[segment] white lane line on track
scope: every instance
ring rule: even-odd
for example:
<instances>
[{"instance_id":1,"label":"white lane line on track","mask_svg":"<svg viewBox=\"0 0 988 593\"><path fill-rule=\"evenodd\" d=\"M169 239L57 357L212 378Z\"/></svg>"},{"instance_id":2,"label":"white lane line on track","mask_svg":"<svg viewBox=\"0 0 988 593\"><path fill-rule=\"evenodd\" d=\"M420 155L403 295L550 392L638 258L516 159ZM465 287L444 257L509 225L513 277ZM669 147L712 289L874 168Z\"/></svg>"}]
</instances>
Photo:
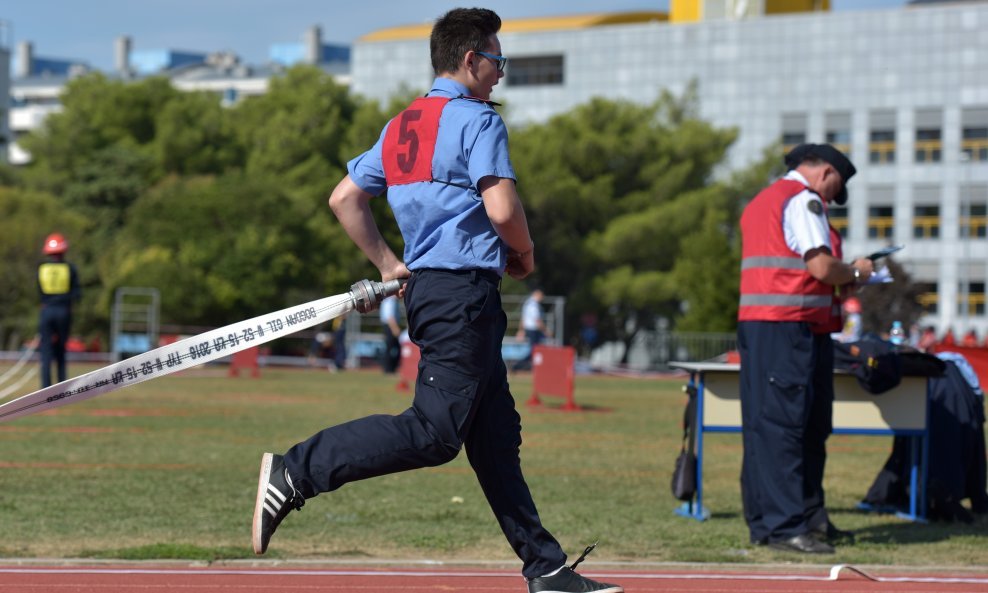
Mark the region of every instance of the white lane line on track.
<instances>
[{"instance_id":1,"label":"white lane line on track","mask_svg":"<svg viewBox=\"0 0 988 593\"><path fill-rule=\"evenodd\" d=\"M481 578L486 577L518 577L518 572L424 571L389 570L385 571L333 569L329 570L265 569L236 569L222 568L210 569L128 568L20 567L0 567L0 574L88 574L201 575L304 576L324 577L329 576L422 577L430 578L447 577ZM598 578L626 579L703 580L788 581L813 581L822 582L839 580L841 572L848 571L868 580L889 583L938 583L988 584L988 577L925 577L917 576L883 577L874 576L852 565L833 565L828 576L763 574L703 573L621 573L617 572L597 573L587 572L587 576Z\"/></svg>"}]
</instances>

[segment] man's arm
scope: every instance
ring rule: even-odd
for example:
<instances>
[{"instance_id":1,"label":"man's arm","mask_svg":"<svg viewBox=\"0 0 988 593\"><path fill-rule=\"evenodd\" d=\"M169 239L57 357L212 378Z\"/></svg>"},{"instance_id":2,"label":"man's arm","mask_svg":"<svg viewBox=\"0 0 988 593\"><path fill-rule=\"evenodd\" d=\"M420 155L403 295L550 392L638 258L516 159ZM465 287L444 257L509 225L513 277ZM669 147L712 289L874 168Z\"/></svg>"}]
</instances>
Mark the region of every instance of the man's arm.
<instances>
[{"instance_id":1,"label":"man's arm","mask_svg":"<svg viewBox=\"0 0 988 593\"><path fill-rule=\"evenodd\" d=\"M347 175L340 182L333 191L329 199L329 205L347 234L381 273L383 281L408 277L410 273L402 261L398 259L392 250L383 239L369 206L369 201L373 196L363 190Z\"/></svg>"},{"instance_id":2,"label":"man's arm","mask_svg":"<svg viewBox=\"0 0 988 593\"><path fill-rule=\"evenodd\" d=\"M872 261L866 258L859 258L849 265L832 256L828 248L820 247L806 251L804 258L808 272L816 279L826 284L840 286L857 282L862 284L870 277L874 269ZM858 278L855 277L855 270L858 270Z\"/></svg>"},{"instance_id":3,"label":"man's arm","mask_svg":"<svg viewBox=\"0 0 988 593\"><path fill-rule=\"evenodd\" d=\"M511 277L519 280L529 275L534 269L534 244L531 239L523 206L516 190L513 179L488 176L481 179L478 185L487 215L498 235L510 250L506 270Z\"/></svg>"}]
</instances>

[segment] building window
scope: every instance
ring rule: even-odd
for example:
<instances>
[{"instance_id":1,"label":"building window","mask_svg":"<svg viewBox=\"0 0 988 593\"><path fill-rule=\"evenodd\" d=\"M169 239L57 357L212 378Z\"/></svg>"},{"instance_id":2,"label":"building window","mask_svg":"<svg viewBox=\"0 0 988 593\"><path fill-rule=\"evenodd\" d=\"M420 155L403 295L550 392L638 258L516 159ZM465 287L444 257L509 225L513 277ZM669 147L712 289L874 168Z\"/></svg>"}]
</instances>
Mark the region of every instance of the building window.
<instances>
[{"instance_id":1,"label":"building window","mask_svg":"<svg viewBox=\"0 0 988 593\"><path fill-rule=\"evenodd\" d=\"M918 129L916 132L915 155L915 159L917 163L936 163L941 161L942 150L941 129Z\"/></svg>"},{"instance_id":2,"label":"building window","mask_svg":"<svg viewBox=\"0 0 988 593\"><path fill-rule=\"evenodd\" d=\"M827 143L831 144L846 155L851 155L851 117L850 113L828 113L825 117L826 127L825 138Z\"/></svg>"},{"instance_id":3,"label":"building window","mask_svg":"<svg viewBox=\"0 0 988 593\"><path fill-rule=\"evenodd\" d=\"M850 131L845 130L843 131L828 131L826 134L826 142L832 145L846 155L850 155L850 149L851 145L850 136Z\"/></svg>"},{"instance_id":4,"label":"building window","mask_svg":"<svg viewBox=\"0 0 988 593\"><path fill-rule=\"evenodd\" d=\"M782 137L783 150L785 154L787 154L798 145L806 142L806 134L798 132L792 132L788 133L784 133Z\"/></svg>"},{"instance_id":5,"label":"building window","mask_svg":"<svg viewBox=\"0 0 988 593\"><path fill-rule=\"evenodd\" d=\"M962 151L966 156L966 161L988 161L988 126L984 127L967 127L963 128L962 137Z\"/></svg>"},{"instance_id":6,"label":"building window","mask_svg":"<svg viewBox=\"0 0 988 593\"><path fill-rule=\"evenodd\" d=\"M784 154L786 154L798 145L807 142L807 136L806 132L807 126L807 115L802 113L791 113L782 115L782 134L781 139Z\"/></svg>"},{"instance_id":7,"label":"building window","mask_svg":"<svg viewBox=\"0 0 988 593\"><path fill-rule=\"evenodd\" d=\"M892 239L894 230L894 210L892 206L869 206L868 231L868 237L871 239Z\"/></svg>"},{"instance_id":8,"label":"building window","mask_svg":"<svg viewBox=\"0 0 988 593\"><path fill-rule=\"evenodd\" d=\"M988 238L988 185L961 185L959 193L960 202L959 219L959 235L961 239L983 239Z\"/></svg>"},{"instance_id":9,"label":"building window","mask_svg":"<svg viewBox=\"0 0 988 593\"><path fill-rule=\"evenodd\" d=\"M873 164L891 164L895 162L895 129L890 130L870 130L869 157L869 162Z\"/></svg>"},{"instance_id":10,"label":"building window","mask_svg":"<svg viewBox=\"0 0 988 593\"><path fill-rule=\"evenodd\" d=\"M842 238L847 238L848 234L848 212L846 207L838 206L833 206L829 208L828 215L829 222Z\"/></svg>"},{"instance_id":11,"label":"building window","mask_svg":"<svg viewBox=\"0 0 988 593\"><path fill-rule=\"evenodd\" d=\"M913 237L917 239L935 239L939 238L939 224L940 220L939 211L939 206L915 206L914 210L913 227Z\"/></svg>"},{"instance_id":12,"label":"building window","mask_svg":"<svg viewBox=\"0 0 988 593\"><path fill-rule=\"evenodd\" d=\"M988 161L988 107L973 107L963 109L961 115L961 148L966 161L971 162L977 161L982 162Z\"/></svg>"},{"instance_id":13,"label":"building window","mask_svg":"<svg viewBox=\"0 0 988 593\"><path fill-rule=\"evenodd\" d=\"M922 307L925 314L934 315L938 313L938 287L937 283L917 283L920 291L917 300Z\"/></svg>"},{"instance_id":14,"label":"building window","mask_svg":"<svg viewBox=\"0 0 988 593\"><path fill-rule=\"evenodd\" d=\"M958 303L958 314L963 316L972 315L981 316L985 314L985 282L970 282L966 284L966 292L964 283L959 284Z\"/></svg>"},{"instance_id":15,"label":"building window","mask_svg":"<svg viewBox=\"0 0 988 593\"><path fill-rule=\"evenodd\" d=\"M511 57L506 68L506 81L509 86L563 85L564 80L564 62L562 54L552 56Z\"/></svg>"}]
</instances>

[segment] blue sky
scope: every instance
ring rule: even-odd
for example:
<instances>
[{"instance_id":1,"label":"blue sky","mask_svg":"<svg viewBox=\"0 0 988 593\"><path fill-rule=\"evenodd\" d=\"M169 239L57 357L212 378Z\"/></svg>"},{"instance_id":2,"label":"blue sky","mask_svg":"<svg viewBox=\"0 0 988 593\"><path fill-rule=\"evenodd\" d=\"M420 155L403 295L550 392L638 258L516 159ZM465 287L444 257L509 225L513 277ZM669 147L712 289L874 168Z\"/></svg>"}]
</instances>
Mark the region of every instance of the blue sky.
<instances>
[{"instance_id":1,"label":"blue sky","mask_svg":"<svg viewBox=\"0 0 988 593\"><path fill-rule=\"evenodd\" d=\"M103 70L112 68L114 39L122 35L132 36L135 50L173 49L199 52L232 51L249 63L259 64L267 61L268 49L272 44L301 42L304 31L313 25L322 26L324 42L349 44L362 35L386 27L421 22L430 22L452 7L482 5L496 11L504 19L564 14L634 10L667 10L668 1L654 0L492 0L485 2L454 2L439 0L142 0L6 0L0 4L0 21L7 23L1 39L13 51L19 41L31 41L38 57L80 60ZM867 10L905 6L907 0L832 0L833 10Z\"/></svg>"}]
</instances>

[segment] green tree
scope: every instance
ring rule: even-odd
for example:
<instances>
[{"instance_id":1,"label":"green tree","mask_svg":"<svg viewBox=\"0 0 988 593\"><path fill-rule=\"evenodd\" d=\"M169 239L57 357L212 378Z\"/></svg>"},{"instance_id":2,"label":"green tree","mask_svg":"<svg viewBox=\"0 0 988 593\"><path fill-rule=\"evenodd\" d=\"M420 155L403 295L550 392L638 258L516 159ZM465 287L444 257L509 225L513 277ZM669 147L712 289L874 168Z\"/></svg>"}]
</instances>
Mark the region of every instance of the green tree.
<instances>
[{"instance_id":1,"label":"green tree","mask_svg":"<svg viewBox=\"0 0 988 593\"><path fill-rule=\"evenodd\" d=\"M162 317L176 323L221 325L287 306L288 288L312 284L325 253L308 251L308 214L276 184L263 182L240 173L214 178L207 177L169 180L142 197L131 209L127 224L104 267L103 303L108 310L114 291L121 286L157 287L162 292Z\"/></svg>"},{"instance_id":2,"label":"green tree","mask_svg":"<svg viewBox=\"0 0 988 593\"><path fill-rule=\"evenodd\" d=\"M587 311L600 313L602 337L630 342L639 330L652 327L659 316L680 317L680 303L701 288L684 282L675 270L677 261L696 244L694 235L709 238L719 229L730 228L735 220L726 186L713 182L713 172L738 134L734 129L718 129L698 118L696 90L691 88L680 98L664 92L652 105L597 99L539 124L512 133L513 159L519 179L519 191L526 205L539 265L536 281L550 294L567 295L568 327L576 327L576 317ZM726 246L702 244L696 258Z\"/></svg>"},{"instance_id":3,"label":"green tree","mask_svg":"<svg viewBox=\"0 0 988 593\"><path fill-rule=\"evenodd\" d=\"M166 173L186 175L220 174L234 168L244 168L244 149L236 135L231 111L221 105L215 93L199 92L181 93L164 105L156 120L156 133L153 144L157 161Z\"/></svg>"},{"instance_id":4,"label":"green tree","mask_svg":"<svg viewBox=\"0 0 988 593\"><path fill-rule=\"evenodd\" d=\"M163 107L178 94L166 78L150 78L139 82L113 81L98 72L69 81L61 98L63 111L48 116L41 128L21 138L20 143L32 155L32 161L25 171L26 181L36 187L47 190L56 195L62 195L68 185L77 179L81 170L103 150L115 145L123 145L135 150L147 146L156 136L156 117Z\"/></svg>"},{"instance_id":5,"label":"green tree","mask_svg":"<svg viewBox=\"0 0 988 593\"><path fill-rule=\"evenodd\" d=\"M239 124L237 130L246 149L246 171L253 176L278 176L292 187L314 184L325 186L327 179L339 179L346 167L340 151L358 105L346 87L336 83L331 75L313 66L296 66L286 71L284 75L270 79L268 92L262 96L250 98L234 108Z\"/></svg>"}]
</instances>

